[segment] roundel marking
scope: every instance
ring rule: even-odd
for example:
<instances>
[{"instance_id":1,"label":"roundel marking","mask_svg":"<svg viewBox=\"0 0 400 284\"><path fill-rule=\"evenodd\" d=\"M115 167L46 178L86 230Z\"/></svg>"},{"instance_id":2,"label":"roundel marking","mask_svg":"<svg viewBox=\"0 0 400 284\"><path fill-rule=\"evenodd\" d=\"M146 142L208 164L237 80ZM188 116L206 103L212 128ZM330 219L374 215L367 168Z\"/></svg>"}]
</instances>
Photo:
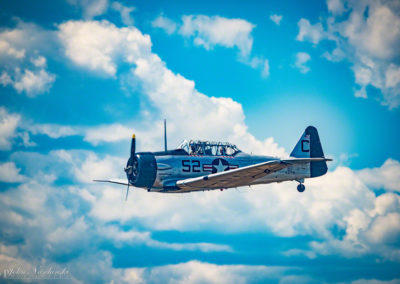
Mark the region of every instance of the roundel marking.
<instances>
[{"instance_id":1,"label":"roundel marking","mask_svg":"<svg viewBox=\"0 0 400 284\"><path fill-rule=\"evenodd\" d=\"M215 173L225 171L230 169L229 164L226 160L219 158L212 160L212 173Z\"/></svg>"}]
</instances>

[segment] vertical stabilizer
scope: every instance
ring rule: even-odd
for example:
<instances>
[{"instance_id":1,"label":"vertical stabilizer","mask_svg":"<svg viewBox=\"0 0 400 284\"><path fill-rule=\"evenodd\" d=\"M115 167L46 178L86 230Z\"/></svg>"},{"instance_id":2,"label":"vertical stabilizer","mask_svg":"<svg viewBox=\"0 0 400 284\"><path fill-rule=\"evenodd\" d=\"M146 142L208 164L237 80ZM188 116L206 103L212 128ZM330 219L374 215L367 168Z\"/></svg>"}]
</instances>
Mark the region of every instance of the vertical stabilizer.
<instances>
[{"instance_id":1,"label":"vertical stabilizer","mask_svg":"<svg viewBox=\"0 0 400 284\"><path fill-rule=\"evenodd\" d=\"M291 157L302 158L323 158L324 155L319 137L317 129L312 126L306 127L306 129L290 155ZM317 162L310 162L310 177L317 177L323 175L327 172L327 166L325 161L321 161Z\"/></svg>"}]
</instances>

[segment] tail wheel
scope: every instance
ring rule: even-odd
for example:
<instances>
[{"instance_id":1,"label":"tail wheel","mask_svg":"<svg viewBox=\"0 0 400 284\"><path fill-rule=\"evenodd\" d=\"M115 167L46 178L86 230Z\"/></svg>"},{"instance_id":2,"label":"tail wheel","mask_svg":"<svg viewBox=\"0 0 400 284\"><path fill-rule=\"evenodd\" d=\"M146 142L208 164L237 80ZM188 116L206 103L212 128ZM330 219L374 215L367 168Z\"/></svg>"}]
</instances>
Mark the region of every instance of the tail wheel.
<instances>
[{"instance_id":1,"label":"tail wheel","mask_svg":"<svg viewBox=\"0 0 400 284\"><path fill-rule=\"evenodd\" d=\"M304 184L300 183L297 187L298 192L304 192L305 188Z\"/></svg>"}]
</instances>

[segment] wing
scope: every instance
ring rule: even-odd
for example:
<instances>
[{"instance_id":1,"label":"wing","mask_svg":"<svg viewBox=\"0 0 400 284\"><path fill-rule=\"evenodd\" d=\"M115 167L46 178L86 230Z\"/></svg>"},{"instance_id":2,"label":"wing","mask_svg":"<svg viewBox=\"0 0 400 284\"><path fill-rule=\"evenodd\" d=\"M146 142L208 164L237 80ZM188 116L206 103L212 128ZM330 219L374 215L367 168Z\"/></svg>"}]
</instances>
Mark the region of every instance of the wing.
<instances>
[{"instance_id":1,"label":"wing","mask_svg":"<svg viewBox=\"0 0 400 284\"><path fill-rule=\"evenodd\" d=\"M320 158L292 158L281 160L277 159L248 166L208 175L195 178L191 178L177 181L175 185L183 191L189 191L205 189L228 188L248 185L250 182L278 171L292 165L307 163L314 161L331 161L323 157Z\"/></svg>"},{"instance_id":2,"label":"wing","mask_svg":"<svg viewBox=\"0 0 400 284\"><path fill-rule=\"evenodd\" d=\"M273 160L244 167L222 172L212 174L195 178L191 178L177 181L175 185L184 191L189 191L196 190L218 188L228 188L241 186L249 184L252 181L285 168L291 164L284 161L278 160Z\"/></svg>"},{"instance_id":3,"label":"wing","mask_svg":"<svg viewBox=\"0 0 400 284\"><path fill-rule=\"evenodd\" d=\"M128 181L123 179L111 179L109 180L92 180L95 182L100 182L111 183L123 185L128 186Z\"/></svg>"}]
</instances>

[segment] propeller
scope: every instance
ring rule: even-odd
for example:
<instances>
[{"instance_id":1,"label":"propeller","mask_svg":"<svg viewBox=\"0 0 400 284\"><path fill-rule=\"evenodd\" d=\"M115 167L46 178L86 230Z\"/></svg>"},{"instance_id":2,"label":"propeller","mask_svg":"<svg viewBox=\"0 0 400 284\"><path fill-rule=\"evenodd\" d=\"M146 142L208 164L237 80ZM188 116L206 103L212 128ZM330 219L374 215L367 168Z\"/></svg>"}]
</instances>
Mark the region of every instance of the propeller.
<instances>
[{"instance_id":1,"label":"propeller","mask_svg":"<svg viewBox=\"0 0 400 284\"><path fill-rule=\"evenodd\" d=\"M126 174L127 172L128 181L128 185L127 187L125 201L127 201L129 192L130 180L130 174L134 172L134 170L135 160L134 162L136 143L135 138L135 134L132 135L132 136L130 152L130 157L128 161L127 167L125 169Z\"/></svg>"}]
</instances>

